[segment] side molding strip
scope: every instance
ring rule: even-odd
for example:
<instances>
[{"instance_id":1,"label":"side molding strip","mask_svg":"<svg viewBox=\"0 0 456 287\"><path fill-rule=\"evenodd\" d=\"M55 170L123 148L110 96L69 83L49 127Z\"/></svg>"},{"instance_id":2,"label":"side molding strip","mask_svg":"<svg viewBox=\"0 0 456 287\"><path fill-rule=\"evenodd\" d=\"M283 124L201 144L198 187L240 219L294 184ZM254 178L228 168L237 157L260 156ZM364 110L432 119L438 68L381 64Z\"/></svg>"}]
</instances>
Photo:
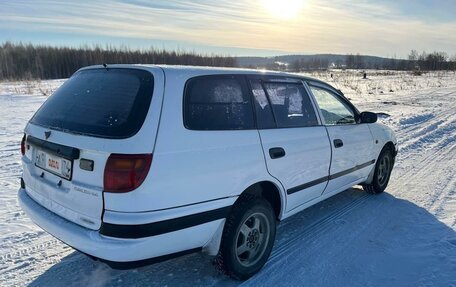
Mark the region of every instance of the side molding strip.
<instances>
[{"instance_id":1,"label":"side molding strip","mask_svg":"<svg viewBox=\"0 0 456 287\"><path fill-rule=\"evenodd\" d=\"M227 206L221 208L176 218L157 222L135 225L123 225L107 223L102 223L99 231L102 235L119 238L130 238L130 239L154 236L179 230L199 225L220 219L226 218L231 210L231 206Z\"/></svg>"},{"instance_id":2,"label":"side molding strip","mask_svg":"<svg viewBox=\"0 0 456 287\"><path fill-rule=\"evenodd\" d=\"M287 194L289 195L294 193L311 187L318 184L328 181L329 176L325 176L325 177L320 178L304 184L291 188L287 190Z\"/></svg>"},{"instance_id":3,"label":"side molding strip","mask_svg":"<svg viewBox=\"0 0 456 287\"><path fill-rule=\"evenodd\" d=\"M333 174L332 175L323 177L312 181L295 187L293 187L287 190L287 194L289 195L311 187L318 184L322 183L326 181L335 179L342 176L346 175L355 171L366 167L375 163L375 159L370 161L346 170Z\"/></svg>"},{"instance_id":4,"label":"side molding strip","mask_svg":"<svg viewBox=\"0 0 456 287\"><path fill-rule=\"evenodd\" d=\"M370 165L375 163L375 160L371 160L371 161L364 163L360 165L358 165L352 168L348 169L347 170L336 173L329 176L329 180L330 180L346 175L355 171L366 167Z\"/></svg>"}]
</instances>

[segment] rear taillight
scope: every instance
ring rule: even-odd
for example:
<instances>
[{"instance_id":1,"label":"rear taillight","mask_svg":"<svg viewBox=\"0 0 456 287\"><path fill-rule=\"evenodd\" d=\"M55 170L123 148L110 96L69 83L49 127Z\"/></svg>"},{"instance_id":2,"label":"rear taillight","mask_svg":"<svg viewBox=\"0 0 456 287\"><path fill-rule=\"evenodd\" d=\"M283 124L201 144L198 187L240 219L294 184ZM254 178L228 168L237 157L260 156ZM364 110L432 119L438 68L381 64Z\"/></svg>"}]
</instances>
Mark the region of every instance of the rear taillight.
<instances>
[{"instance_id":1,"label":"rear taillight","mask_svg":"<svg viewBox=\"0 0 456 287\"><path fill-rule=\"evenodd\" d=\"M26 149L26 136L24 133L24 135L21 142L21 154L24 155L25 155Z\"/></svg>"},{"instance_id":2,"label":"rear taillight","mask_svg":"<svg viewBox=\"0 0 456 287\"><path fill-rule=\"evenodd\" d=\"M132 191L140 186L146 177L150 168L152 160L152 154L139 154L135 155L119 154L111 154L107 161L104 172L104 192L110 192L119 193Z\"/></svg>"}]
</instances>

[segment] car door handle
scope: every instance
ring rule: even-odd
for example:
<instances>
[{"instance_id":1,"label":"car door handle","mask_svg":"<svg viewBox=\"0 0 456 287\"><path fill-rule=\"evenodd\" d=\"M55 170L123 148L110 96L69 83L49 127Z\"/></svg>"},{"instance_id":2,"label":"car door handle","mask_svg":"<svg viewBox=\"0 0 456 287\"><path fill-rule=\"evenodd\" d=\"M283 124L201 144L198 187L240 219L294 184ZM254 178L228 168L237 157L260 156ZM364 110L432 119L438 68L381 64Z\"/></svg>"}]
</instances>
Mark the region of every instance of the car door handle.
<instances>
[{"instance_id":1,"label":"car door handle","mask_svg":"<svg viewBox=\"0 0 456 287\"><path fill-rule=\"evenodd\" d=\"M275 159L280 158L285 156L285 154L286 154L284 149L280 147L275 147L270 149L269 148L269 152L271 159Z\"/></svg>"},{"instance_id":2,"label":"car door handle","mask_svg":"<svg viewBox=\"0 0 456 287\"><path fill-rule=\"evenodd\" d=\"M337 148L339 148L343 146L343 141L340 139L334 139L333 144L334 142L334 147Z\"/></svg>"}]
</instances>

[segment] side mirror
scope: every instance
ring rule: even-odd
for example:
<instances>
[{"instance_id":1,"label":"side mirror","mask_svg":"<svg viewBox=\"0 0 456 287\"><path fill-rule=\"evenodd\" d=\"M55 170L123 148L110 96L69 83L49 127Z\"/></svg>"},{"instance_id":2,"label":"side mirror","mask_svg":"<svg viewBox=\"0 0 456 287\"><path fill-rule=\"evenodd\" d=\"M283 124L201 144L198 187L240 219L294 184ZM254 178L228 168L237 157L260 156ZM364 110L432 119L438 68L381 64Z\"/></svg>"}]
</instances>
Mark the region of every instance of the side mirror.
<instances>
[{"instance_id":1,"label":"side mirror","mask_svg":"<svg viewBox=\"0 0 456 287\"><path fill-rule=\"evenodd\" d=\"M370 112L363 112L360 114L359 121L361 123L373 123L377 122L378 117L376 113Z\"/></svg>"}]
</instances>

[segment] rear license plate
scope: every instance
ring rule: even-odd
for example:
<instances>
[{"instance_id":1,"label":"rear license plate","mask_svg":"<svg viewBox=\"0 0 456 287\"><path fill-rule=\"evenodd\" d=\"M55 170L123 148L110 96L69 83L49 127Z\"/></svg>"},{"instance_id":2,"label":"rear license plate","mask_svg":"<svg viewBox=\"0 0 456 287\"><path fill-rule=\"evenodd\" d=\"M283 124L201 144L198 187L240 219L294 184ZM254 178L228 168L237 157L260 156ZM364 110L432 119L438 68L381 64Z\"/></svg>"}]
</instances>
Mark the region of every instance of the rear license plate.
<instances>
[{"instance_id":1,"label":"rear license plate","mask_svg":"<svg viewBox=\"0 0 456 287\"><path fill-rule=\"evenodd\" d=\"M37 150L35 157L35 165L45 170L64 178L69 180L71 178L72 170L72 161L50 154L41 150Z\"/></svg>"}]
</instances>

